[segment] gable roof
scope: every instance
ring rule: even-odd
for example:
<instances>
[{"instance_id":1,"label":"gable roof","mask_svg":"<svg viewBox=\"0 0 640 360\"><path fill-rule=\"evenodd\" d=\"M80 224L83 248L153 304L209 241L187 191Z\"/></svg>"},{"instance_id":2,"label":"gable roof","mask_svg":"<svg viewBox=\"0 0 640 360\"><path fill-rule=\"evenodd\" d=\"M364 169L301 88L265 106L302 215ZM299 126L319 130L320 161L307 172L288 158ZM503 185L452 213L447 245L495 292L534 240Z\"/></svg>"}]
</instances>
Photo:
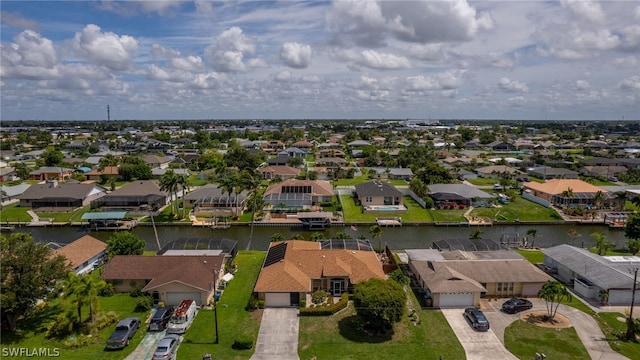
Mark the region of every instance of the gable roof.
<instances>
[{"instance_id":1,"label":"gable roof","mask_svg":"<svg viewBox=\"0 0 640 360\"><path fill-rule=\"evenodd\" d=\"M277 194L282 193L283 187L290 187L311 186L311 195L318 196L326 196L333 195L333 188L330 182L326 180L307 180L289 179L279 183L275 184L270 187L265 191L264 195L265 197L272 194Z\"/></svg>"},{"instance_id":2,"label":"gable roof","mask_svg":"<svg viewBox=\"0 0 640 360\"><path fill-rule=\"evenodd\" d=\"M158 195L167 196L167 192L161 191L159 186L157 182L150 180L138 180L126 184L107 195L104 197L123 196L136 196L154 194Z\"/></svg>"},{"instance_id":3,"label":"gable roof","mask_svg":"<svg viewBox=\"0 0 640 360\"><path fill-rule=\"evenodd\" d=\"M355 190L359 198L360 197L365 197L370 196L374 197L385 196L402 196L402 193L396 188L392 185L386 182L380 181L371 181L369 182L355 185Z\"/></svg>"},{"instance_id":4,"label":"gable roof","mask_svg":"<svg viewBox=\"0 0 640 360\"><path fill-rule=\"evenodd\" d=\"M178 282L198 289L202 291L207 291L211 289L213 271L221 269L225 256L212 256L208 255L198 256L173 256L169 255L161 256L123 255L118 255L109 261L100 278L107 280L127 280L131 279L152 280L141 290L148 291L171 282Z\"/></svg>"},{"instance_id":5,"label":"gable roof","mask_svg":"<svg viewBox=\"0 0 640 360\"><path fill-rule=\"evenodd\" d=\"M42 184L33 184L21 194L17 197L20 199L26 199L26 200L50 198L80 199L84 199L95 191L99 191L104 192L105 190L94 184L68 183L46 183Z\"/></svg>"},{"instance_id":6,"label":"gable roof","mask_svg":"<svg viewBox=\"0 0 640 360\"><path fill-rule=\"evenodd\" d=\"M523 187L549 194L556 195L560 194L570 188L572 189L574 193L595 193L599 191L606 193L608 191L578 179L554 179L544 182L546 183L528 182L523 184Z\"/></svg>"},{"instance_id":7,"label":"gable roof","mask_svg":"<svg viewBox=\"0 0 640 360\"><path fill-rule=\"evenodd\" d=\"M321 244L317 242L294 240L271 243L265 262L259 276L254 291L259 292L307 292L312 290L312 279L320 279L326 277L348 277L353 284L373 278L385 279L385 275L381 265L373 251L338 249L321 249Z\"/></svg>"},{"instance_id":8,"label":"gable roof","mask_svg":"<svg viewBox=\"0 0 640 360\"><path fill-rule=\"evenodd\" d=\"M81 265L85 262L105 251L108 247L106 243L99 240L89 235L85 235L58 249L53 251L57 255L63 255L67 260L67 262L73 269Z\"/></svg>"},{"instance_id":9,"label":"gable roof","mask_svg":"<svg viewBox=\"0 0 640 360\"><path fill-rule=\"evenodd\" d=\"M263 173L273 173L279 175L290 175L297 176L301 171L301 169L284 165L270 165L259 169L258 172Z\"/></svg>"},{"instance_id":10,"label":"gable roof","mask_svg":"<svg viewBox=\"0 0 640 360\"><path fill-rule=\"evenodd\" d=\"M483 199L493 198L494 196L475 187L467 184L432 184L427 186L431 195L440 194L456 194L460 196L465 199L472 199L476 197Z\"/></svg>"}]
</instances>

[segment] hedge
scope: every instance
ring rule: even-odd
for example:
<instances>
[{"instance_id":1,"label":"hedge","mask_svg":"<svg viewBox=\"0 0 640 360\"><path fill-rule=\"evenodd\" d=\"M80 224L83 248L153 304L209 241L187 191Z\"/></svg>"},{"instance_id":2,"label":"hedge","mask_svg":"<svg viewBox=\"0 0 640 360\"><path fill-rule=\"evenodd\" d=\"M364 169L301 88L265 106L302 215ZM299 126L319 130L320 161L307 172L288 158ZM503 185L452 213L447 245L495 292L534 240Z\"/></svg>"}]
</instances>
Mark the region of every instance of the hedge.
<instances>
[{"instance_id":1,"label":"hedge","mask_svg":"<svg viewBox=\"0 0 640 360\"><path fill-rule=\"evenodd\" d=\"M300 308L299 316L330 316L343 309L347 307L349 300L349 294L343 293L341 299L341 300L334 304L330 306L322 307L306 308Z\"/></svg>"}]
</instances>

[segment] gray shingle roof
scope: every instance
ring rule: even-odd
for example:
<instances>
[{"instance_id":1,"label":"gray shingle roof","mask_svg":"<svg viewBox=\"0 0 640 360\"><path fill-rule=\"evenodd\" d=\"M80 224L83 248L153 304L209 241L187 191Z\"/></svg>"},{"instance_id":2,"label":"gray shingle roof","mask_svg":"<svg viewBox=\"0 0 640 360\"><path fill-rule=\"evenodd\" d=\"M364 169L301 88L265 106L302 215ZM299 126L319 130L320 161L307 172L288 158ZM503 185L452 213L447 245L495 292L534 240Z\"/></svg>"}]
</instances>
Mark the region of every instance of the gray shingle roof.
<instances>
[{"instance_id":1,"label":"gray shingle roof","mask_svg":"<svg viewBox=\"0 0 640 360\"><path fill-rule=\"evenodd\" d=\"M32 185L20 195L17 197L20 199L27 199L31 200L49 198L61 198L84 199L95 189L100 188L93 184L65 183L58 183L56 187L54 183L47 183L43 184L36 184Z\"/></svg>"},{"instance_id":2,"label":"gray shingle roof","mask_svg":"<svg viewBox=\"0 0 640 360\"><path fill-rule=\"evenodd\" d=\"M362 184L355 185L355 190L359 197L374 196L402 196L402 193L398 190L392 185L386 182L378 181L373 181Z\"/></svg>"},{"instance_id":3,"label":"gray shingle roof","mask_svg":"<svg viewBox=\"0 0 640 360\"><path fill-rule=\"evenodd\" d=\"M472 199L476 197L483 199L488 199L494 197L492 195L476 188L476 187L465 184L433 184L428 186L429 190L431 194L442 193L448 193L457 194L467 199Z\"/></svg>"}]
</instances>

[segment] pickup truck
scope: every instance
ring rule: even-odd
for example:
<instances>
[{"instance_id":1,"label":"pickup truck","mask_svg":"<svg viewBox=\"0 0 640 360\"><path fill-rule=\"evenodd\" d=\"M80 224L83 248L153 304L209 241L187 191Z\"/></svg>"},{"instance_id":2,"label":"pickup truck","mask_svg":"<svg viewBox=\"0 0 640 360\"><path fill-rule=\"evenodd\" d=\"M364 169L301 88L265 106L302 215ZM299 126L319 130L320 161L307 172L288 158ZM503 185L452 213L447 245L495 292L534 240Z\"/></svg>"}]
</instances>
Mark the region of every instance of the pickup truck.
<instances>
[{"instance_id":1,"label":"pickup truck","mask_svg":"<svg viewBox=\"0 0 640 360\"><path fill-rule=\"evenodd\" d=\"M111 335L107 341L106 349L121 349L125 347L129 344L130 339L134 336L135 332L139 329L140 325L140 319L136 317L130 317L125 319L118 322L114 331Z\"/></svg>"}]
</instances>

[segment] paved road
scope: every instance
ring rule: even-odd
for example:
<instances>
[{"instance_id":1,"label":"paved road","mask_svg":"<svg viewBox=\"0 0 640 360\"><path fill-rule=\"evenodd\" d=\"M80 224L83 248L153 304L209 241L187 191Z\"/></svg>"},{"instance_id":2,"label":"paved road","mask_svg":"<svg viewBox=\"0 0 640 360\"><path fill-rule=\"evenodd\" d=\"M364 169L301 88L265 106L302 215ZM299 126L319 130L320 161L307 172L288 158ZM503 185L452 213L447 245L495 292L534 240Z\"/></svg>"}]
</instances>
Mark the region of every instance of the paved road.
<instances>
[{"instance_id":1,"label":"paved road","mask_svg":"<svg viewBox=\"0 0 640 360\"><path fill-rule=\"evenodd\" d=\"M300 360L297 353L298 345L298 339L299 321L297 308L266 308L263 313L255 351L251 359L254 360Z\"/></svg>"},{"instance_id":2,"label":"paved road","mask_svg":"<svg viewBox=\"0 0 640 360\"><path fill-rule=\"evenodd\" d=\"M442 312L459 340L465 351L467 360L493 360L497 359L504 360L517 360L517 358L505 348L503 344L498 338L492 329L486 332L482 332L474 330L463 316L463 309L442 309Z\"/></svg>"}]
</instances>

